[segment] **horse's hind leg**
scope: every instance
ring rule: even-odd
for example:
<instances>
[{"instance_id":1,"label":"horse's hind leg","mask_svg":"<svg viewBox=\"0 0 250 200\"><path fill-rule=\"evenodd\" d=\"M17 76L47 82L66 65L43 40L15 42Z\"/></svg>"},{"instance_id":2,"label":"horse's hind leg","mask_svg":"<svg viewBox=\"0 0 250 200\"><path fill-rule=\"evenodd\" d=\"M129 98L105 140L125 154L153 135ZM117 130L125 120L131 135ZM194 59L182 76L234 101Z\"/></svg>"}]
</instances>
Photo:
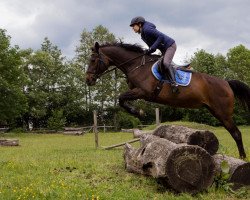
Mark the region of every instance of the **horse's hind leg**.
<instances>
[{"instance_id":1,"label":"horse's hind leg","mask_svg":"<svg viewBox=\"0 0 250 200\"><path fill-rule=\"evenodd\" d=\"M242 158L246 158L246 155L243 144L242 137L241 133L237 126L235 124L233 120L231 120L233 119L222 122L224 126L229 132L235 141L237 145L240 157Z\"/></svg>"},{"instance_id":2,"label":"horse's hind leg","mask_svg":"<svg viewBox=\"0 0 250 200\"><path fill-rule=\"evenodd\" d=\"M237 126L235 124L231 116L230 119L224 120L222 122L224 126L228 131L231 135L235 141L237 145L239 153L241 158L246 158L246 155L243 144L242 139L241 133Z\"/></svg>"},{"instance_id":3,"label":"horse's hind leg","mask_svg":"<svg viewBox=\"0 0 250 200\"><path fill-rule=\"evenodd\" d=\"M208 108L213 115L221 122L226 129L231 135L235 141L237 145L240 157L242 158L246 158L246 155L243 144L242 137L241 133L235 124L232 118L233 111L233 107L232 109L228 109L230 108L224 105L225 106L221 106L216 108Z\"/></svg>"}]
</instances>

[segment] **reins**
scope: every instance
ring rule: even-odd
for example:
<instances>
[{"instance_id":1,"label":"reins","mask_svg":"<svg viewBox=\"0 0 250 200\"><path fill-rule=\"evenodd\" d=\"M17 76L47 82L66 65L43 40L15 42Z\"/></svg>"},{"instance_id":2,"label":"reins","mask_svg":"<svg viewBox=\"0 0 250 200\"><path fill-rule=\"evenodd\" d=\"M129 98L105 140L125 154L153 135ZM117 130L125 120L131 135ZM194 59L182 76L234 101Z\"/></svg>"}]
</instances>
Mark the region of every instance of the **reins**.
<instances>
[{"instance_id":1,"label":"reins","mask_svg":"<svg viewBox=\"0 0 250 200\"><path fill-rule=\"evenodd\" d=\"M145 55L147 54L144 53L140 55L130 59L116 66L109 70L107 70L103 73L99 75L102 76L100 75L104 75L116 69L117 68L118 68L130 62L131 61L135 60L141 57L142 57L141 64L137 66L131 70L126 73L130 73L136 70L142 66L144 66L146 63ZM112 62L114 63L114 61L110 58L104 54L103 53L99 53L103 55ZM150 59L149 62L151 62L155 60L156 59ZM124 67L123 70L125 71Z\"/></svg>"},{"instance_id":2,"label":"reins","mask_svg":"<svg viewBox=\"0 0 250 200\"><path fill-rule=\"evenodd\" d=\"M104 75L116 69L117 68L118 68L130 62L131 61L132 61L143 56L142 60L141 65L145 65L145 54L141 54L143 55L140 55L131 59L128 60L122 63L117 66L113 67L113 68L108 70L101 74ZM105 57L106 57L111 61L114 63L112 60L113 59L111 59L102 53ZM135 68L130 71L130 72L135 70ZM136 69L139 68L137 65Z\"/></svg>"},{"instance_id":3,"label":"reins","mask_svg":"<svg viewBox=\"0 0 250 200\"><path fill-rule=\"evenodd\" d=\"M145 59L145 55L143 52L143 54L128 60L124 62L117 66L117 67L121 67L123 65L128 63L129 62L134 60L143 56L144 61Z\"/></svg>"}]
</instances>

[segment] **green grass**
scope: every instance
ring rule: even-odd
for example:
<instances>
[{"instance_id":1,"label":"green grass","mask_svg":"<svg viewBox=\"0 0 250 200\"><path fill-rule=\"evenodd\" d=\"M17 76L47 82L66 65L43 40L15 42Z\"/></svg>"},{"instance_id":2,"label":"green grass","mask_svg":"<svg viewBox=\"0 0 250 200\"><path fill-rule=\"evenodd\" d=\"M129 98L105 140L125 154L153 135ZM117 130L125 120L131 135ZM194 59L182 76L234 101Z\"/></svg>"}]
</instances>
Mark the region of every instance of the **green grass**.
<instances>
[{"instance_id":1,"label":"green grass","mask_svg":"<svg viewBox=\"0 0 250 200\"><path fill-rule=\"evenodd\" d=\"M118 148L111 150L95 149L94 135L89 133L83 136L71 136L56 134L11 134L5 134L1 137L8 138L18 138L21 146L17 147L0 147L0 199L6 200L11 199L73 199L111 199L118 200L122 199L135 200L155 199L159 200L172 199L184 200L189 199L235 199L236 196L211 187L207 193L201 193L194 197L187 194L175 194L159 185L155 179L126 172L124 168L123 153L123 148ZM173 124L180 124L195 128L204 128L212 130L217 136L220 142L220 152L233 156L238 157L238 153L236 145L230 135L222 128L216 128L198 124L190 123L176 122ZM100 146L106 146L132 139L132 133L100 133ZM240 127L242 132L247 155L250 159L250 127ZM250 198L249 194L243 196Z\"/></svg>"}]
</instances>

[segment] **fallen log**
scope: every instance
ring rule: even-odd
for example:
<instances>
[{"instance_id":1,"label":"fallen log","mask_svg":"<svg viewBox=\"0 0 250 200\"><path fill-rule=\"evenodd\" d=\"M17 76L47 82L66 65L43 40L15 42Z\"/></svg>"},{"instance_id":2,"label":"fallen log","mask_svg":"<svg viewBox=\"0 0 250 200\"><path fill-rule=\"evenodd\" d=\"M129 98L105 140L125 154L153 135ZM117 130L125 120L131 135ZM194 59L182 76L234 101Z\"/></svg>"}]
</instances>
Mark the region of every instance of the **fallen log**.
<instances>
[{"instance_id":1,"label":"fallen log","mask_svg":"<svg viewBox=\"0 0 250 200\"><path fill-rule=\"evenodd\" d=\"M223 173L222 172L222 170L221 165L224 160L228 165L229 167L229 176L230 174L228 181L232 183L233 183L233 188L236 189L243 186L249 186L250 184L250 163L236 158L224 155L219 154L215 154L213 157L215 163L215 167L217 174Z\"/></svg>"},{"instance_id":2,"label":"fallen log","mask_svg":"<svg viewBox=\"0 0 250 200\"><path fill-rule=\"evenodd\" d=\"M81 131L84 129L81 127L65 127L64 130L67 131Z\"/></svg>"},{"instance_id":3,"label":"fallen log","mask_svg":"<svg viewBox=\"0 0 250 200\"><path fill-rule=\"evenodd\" d=\"M66 135L75 135L80 136L78 135L82 135L85 133L83 131L79 131L75 130L77 131L64 131L63 134Z\"/></svg>"},{"instance_id":4,"label":"fallen log","mask_svg":"<svg viewBox=\"0 0 250 200\"><path fill-rule=\"evenodd\" d=\"M19 146L19 140L17 139L0 139L0 146Z\"/></svg>"},{"instance_id":5,"label":"fallen log","mask_svg":"<svg viewBox=\"0 0 250 200\"><path fill-rule=\"evenodd\" d=\"M66 135L77 135L77 136L85 134L85 132L84 132L82 127L65 127L64 130L63 134Z\"/></svg>"},{"instance_id":6,"label":"fallen log","mask_svg":"<svg viewBox=\"0 0 250 200\"><path fill-rule=\"evenodd\" d=\"M0 133L3 133L8 131L10 129L8 128L0 128Z\"/></svg>"},{"instance_id":7,"label":"fallen log","mask_svg":"<svg viewBox=\"0 0 250 200\"><path fill-rule=\"evenodd\" d=\"M212 155L213 155L217 152L219 147L219 143L217 138L211 131L205 130L199 130L177 125L162 125L153 131L152 134L161 138L164 138L169 140L177 144L182 143L186 143L190 145L197 145L203 148Z\"/></svg>"},{"instance_id":8,"label":"fallen log","mask_svg":"<svg viewBox=\"0 0 250 200\"><path fill-rule=\"evenodd\" d=\"M215 166L212 158L207 151L200 147L196 145L176 144L166 139L162 138L152 135L145 135L147 134L141 136L140 141L142 146L138 149L134 149L130 144L126 144L124 150L125 167L127 171L141 174L145 175L149 175L162 180L169 186L175 190L179 192L183 192L196 193L208 188L212 184L215 170Z\"/></svg>"}]
</instances>

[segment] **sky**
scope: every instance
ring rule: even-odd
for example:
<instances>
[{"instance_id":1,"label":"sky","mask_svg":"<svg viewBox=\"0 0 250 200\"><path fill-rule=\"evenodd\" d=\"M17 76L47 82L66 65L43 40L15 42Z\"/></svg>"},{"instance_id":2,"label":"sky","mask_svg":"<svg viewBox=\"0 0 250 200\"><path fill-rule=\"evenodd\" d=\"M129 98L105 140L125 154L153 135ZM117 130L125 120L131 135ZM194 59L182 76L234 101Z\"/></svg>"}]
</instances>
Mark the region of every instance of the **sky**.
<instances>
[{"instance_id":1,"label":"sky","mask_svg":"<svg viewBox=\"0 0 250 200\"><path fill-rule=\"evenodd\" d=\"M142 46L147 47L141 39L139 34L134 33L129 25L132 18L136 16L143 16L146 20L155 24L158 30L173 38L176 42L177 46L177 50L174 59L175 62L180 63L189 58L198 50L203 49L207 52L215 54L220 53L225 55L229 49L241 44L250 49L250 0L156 0L152 1L146 0L0 0L0 28L7 30L7 35L11 36L11 41L12 45L17 45L21 48L31 48L35 50L40 48L45 37L48 37L51 42L62 50L63 55L69 58L73 58L75 54L75 50L79 43L81 33L85 29L91 32L97 25L102 25L117 37L122 38L124 42L141 44Z\"/></svg>"}]
</instances>

